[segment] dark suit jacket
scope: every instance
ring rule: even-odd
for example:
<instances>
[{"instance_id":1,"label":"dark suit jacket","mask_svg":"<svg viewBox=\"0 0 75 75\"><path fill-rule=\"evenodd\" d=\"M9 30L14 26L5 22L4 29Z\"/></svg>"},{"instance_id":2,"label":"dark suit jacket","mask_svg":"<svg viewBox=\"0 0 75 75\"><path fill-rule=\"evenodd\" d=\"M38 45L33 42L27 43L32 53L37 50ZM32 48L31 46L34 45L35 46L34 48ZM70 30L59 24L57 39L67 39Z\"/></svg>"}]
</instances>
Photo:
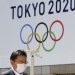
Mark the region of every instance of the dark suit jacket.
<instances>
[{"instance_id":1,"label":"dark suit jacket","mask_svg":"<svg viewBox=\"0 0 75 75\"><path fill-rule=\"evenodd\" d=\"M15 73L11 70L8 71L8 72L1 74L4 75L15 75ZM28 75L25 73L23 73L23 75Z\"/></svg>"}]
</instances>

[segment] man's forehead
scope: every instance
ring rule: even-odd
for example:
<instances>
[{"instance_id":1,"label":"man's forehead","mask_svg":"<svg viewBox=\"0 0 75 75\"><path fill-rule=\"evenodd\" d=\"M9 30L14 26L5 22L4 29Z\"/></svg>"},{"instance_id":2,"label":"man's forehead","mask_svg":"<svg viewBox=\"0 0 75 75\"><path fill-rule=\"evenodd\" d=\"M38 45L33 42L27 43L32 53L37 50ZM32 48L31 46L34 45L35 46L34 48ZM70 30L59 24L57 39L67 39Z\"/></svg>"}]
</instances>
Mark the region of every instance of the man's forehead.
<instances>
[{"instance_id":1,"label":"man's forehead","mask_svg":"<svg viewBox=\"0 0 75 75\"><path fill-rule=\"evenodd\" d=\"M16 59L26 59L28 57L21 55L19 57L18 55Z\"/></svg>"}]
</instances>

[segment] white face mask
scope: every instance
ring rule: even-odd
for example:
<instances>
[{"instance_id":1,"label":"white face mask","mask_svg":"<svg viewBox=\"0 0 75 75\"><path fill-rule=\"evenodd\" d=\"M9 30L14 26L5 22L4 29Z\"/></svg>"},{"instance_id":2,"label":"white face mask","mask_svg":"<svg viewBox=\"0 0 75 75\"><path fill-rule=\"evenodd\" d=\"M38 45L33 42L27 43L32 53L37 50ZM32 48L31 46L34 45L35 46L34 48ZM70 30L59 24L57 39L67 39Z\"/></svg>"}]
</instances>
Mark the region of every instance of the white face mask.
<instances>
[{"instance_id":1,"label":"white face mask","mask_svg":"<svg viewBox=\"0 0 75 75\"><path fill-rule=\"evenodd\" d=\"M18 73L22 73L26 70L27 66L26 64L17 64L17 66L16 70Z\"/></svg>"}]
</instances>

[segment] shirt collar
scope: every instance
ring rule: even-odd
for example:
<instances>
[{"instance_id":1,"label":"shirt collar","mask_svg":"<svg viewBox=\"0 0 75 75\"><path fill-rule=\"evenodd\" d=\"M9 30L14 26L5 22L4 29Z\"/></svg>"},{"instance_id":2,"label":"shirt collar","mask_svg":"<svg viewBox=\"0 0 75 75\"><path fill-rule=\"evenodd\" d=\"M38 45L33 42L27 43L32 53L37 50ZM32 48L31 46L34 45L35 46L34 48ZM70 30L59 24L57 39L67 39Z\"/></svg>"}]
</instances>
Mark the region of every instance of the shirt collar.
<instances>
[{"instance_id":1,"label":"shirt collar","mask_svg":"<svg viewBox=\"0 0 75 75\"><path fill-rule=\"evenodd\" d=\"M16 75L22 75L24 74L19 74L18 72L13 69L13 66L12 69L15 74Z\"/></svg>"}]
</instances>

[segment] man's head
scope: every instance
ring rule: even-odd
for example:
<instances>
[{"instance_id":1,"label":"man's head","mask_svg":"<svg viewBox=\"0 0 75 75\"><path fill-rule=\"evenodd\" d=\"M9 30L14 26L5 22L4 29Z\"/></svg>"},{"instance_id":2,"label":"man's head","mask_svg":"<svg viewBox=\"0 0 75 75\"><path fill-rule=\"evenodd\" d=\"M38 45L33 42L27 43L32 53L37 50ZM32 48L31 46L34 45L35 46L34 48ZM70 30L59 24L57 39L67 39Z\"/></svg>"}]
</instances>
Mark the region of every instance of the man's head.
<instances>
[{"instance_id":1,"label":"man's head","mask_svg":"<svg viewBox=\"0 0 75 75\"><path fill-rule=\"evenodd\" d=\"M27 64L27 55L25 51L21 50L16 50L18 51L14 51L11 55L10 57L10 61L12 65L12 66L15 71L20 71L18 72L23 71L21 70L25 68L25 64Z\"/></svg>"}]
</instances>

